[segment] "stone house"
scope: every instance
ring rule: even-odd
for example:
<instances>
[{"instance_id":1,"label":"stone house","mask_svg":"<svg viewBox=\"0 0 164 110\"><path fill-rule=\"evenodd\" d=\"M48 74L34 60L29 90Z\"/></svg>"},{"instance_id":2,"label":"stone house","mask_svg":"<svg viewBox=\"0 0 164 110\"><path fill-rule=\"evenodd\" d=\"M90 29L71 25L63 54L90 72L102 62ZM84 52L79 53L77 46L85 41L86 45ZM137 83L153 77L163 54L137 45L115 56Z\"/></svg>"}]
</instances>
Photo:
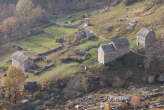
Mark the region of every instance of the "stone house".
<instances>
[{"instance_id":1,"label":"stone house","mask_svg":"<svg viewBox=\"0 0 164 110\"><path fill-rule=\"evenodd\" d=\"M143 28L137 33L136 44L139 48L140 47L147 48L153 45L156 41L156 36L155 32L146 28Z\"/></svg>"},{"instance_id":2,"label":"stone house","mask_svg":"<svg viewBox=\"0 0 164 110\"><path fill-rule=\"evenodd\" d=\"M34 63L32 59L26 55L19 51L12 54L12 65L17 67L21 68L24 72L29 70L29 69L33 67Z\"/></svg>"},{"instance_id":3,"label":"stone house","mask_svg":"<svg viewBox=\"0 0 164 110\"><path fill-rule=\"evenodd\" d=\"M110 63L111 62L115 60L120 57L124 56L125 54L129 53L130 49L129 50L130 43L129 45L128 39L124 38L120 38L122 39L114 39L108 44L104 44L100 45L100 47L98 49L98 62L104 64Z\"/></svg>"}]
</instances>

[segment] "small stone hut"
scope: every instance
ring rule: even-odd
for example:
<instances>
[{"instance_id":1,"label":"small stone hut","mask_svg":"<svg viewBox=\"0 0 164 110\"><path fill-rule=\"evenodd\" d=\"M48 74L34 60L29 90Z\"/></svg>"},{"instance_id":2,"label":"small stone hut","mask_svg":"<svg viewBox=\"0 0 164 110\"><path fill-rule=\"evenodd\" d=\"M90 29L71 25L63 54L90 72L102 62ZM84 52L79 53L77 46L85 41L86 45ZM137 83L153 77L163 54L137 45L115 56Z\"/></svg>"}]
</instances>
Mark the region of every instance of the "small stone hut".
<instances>
[{"instance_id":1,"label":"small stone hut","mask_svg":"<svg viewBox=\"0 0 164 110\"><path fill-rule=\"evenodd\" d=\"M32 59L26 55L19 51L12 54L12 65L17 67L21 68L24 72L29 70L29 69L33 67L34 63Z\"/></svg>"},{"instance_id":2,"label":"small stone hut","mask_svg":"<svg viewBox=\"0 0 164 110\"><path fill-rule=\"evenodd\" d=\"M146 28L143 28L137 33L136 44L138 47L147 48L153 45L156 41L156 36L155 32Z\"/></svg>"},{"instance_id":3,"label":"small stone hut","mask_svg":"<svg viewBox=\"0 0 164 110\"><path fill-rule=\"evenodd\" d=\"M130 43L129 45L128 39L124 38L120 38L122 39L116 39L112 40L109 44L104 44L100 45L100 47L98 49L98 62L104 64L110 63L111 62L115 60L120 57L124 56L125 54L129 53L130 49L129 50Z\"/></svg>"},{"instance_id":4,"label":"small stone hut","mask_svg":"<svg viewBox=\"0 0 164 110\"><path fill-rule=\"evenodd\" d=\"M85 29L79 29L77 33L80 39L90 39L94 37L95 37L95 35L91 30Z\"/></svg>"}]
</instances>

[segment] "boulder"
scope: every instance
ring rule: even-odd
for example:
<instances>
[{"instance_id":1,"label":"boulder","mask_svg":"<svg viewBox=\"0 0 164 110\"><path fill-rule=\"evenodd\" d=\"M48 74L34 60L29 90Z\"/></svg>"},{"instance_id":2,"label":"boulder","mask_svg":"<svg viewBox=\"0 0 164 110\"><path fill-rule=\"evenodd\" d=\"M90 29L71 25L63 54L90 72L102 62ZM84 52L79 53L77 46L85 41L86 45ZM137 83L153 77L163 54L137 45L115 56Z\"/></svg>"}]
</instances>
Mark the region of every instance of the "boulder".
<instances>
[{"instance_id":1,"label":"boulder","mask_svg":"<svg viewBox=\"0 0 164 110\"><path fill-rule=\"evenodd\" d=\"M133 27L137 24L137 20L135 19L128 19L128 23L130 27L131 26Z\"/></svg>"},{"instance_id":2,"label":"boulder","mask_svg":"<svg viewBox=\"0 0 164 110\"><path fill-rule=\"evenodd\" d=\"M107 7L103 9L101 9L100 8L99 13L104 13L109 11L109 8Z\"/></svg>"},{"instance_id":3,"label":"boulder","mask_svg":"<svg viewBox=\"0 0 164 110\"><path fill-rule=\"evenodd\" d=\"M113 25L108 27L105 29L110 32L113 30L114 26Z\"/></svg>"},{"instance_id":4,"label":"boulder","mask_svg":"<svg viewBox=\"0 0 164 110\"><path fill-rule=\"evenodd\" d=\"M85 89L83 84L81 80L82 79L76 78L74 78L69 81L68 82L66 86L63 90L63 94L67 97L70 98L74 98L79 96L83 94L84 94L86 89Z\"/></svg>"}]
</instances>

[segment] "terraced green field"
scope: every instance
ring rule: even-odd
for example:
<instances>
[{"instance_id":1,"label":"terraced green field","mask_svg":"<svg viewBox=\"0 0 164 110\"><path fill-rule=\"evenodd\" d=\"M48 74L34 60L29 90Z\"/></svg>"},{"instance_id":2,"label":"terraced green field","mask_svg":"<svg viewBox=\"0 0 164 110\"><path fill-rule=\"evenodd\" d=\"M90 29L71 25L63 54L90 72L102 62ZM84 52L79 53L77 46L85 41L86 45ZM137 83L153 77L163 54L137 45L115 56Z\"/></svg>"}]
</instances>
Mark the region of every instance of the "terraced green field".
<instances>
[{"instance_id":1,"label":"terraced green field","mask_svg":"<svg viewBox=\"0 0 164 110\"><path fill-rule=\"evenodd\" d=\"M51 26L47 28L46 27L45 32L46 32L53 35L55 37L61 37L62 36L71 34L77 31L77 29L71 28L58 27L54 26Z\"/></svg>"},{"instance_id":2,"label":"terraced green field","mask_svg":"<svg viewBox=\"0 0 164 110\"><path fill-rule=\"evenodd\" d=\"M33 36L20 41L16 42L16 45L23 47L29 48L30 49L38 53L42 53L52 49L58 48L60 45L59 43L56 43L55 38L51 38L49 37L45 34L38 34L40 35Z\"/></svg>"},{"instance_id":3,"label":"terraced green field","mask_svg":"<svg viewBox=\"0 0 164 110\"><path fill-rule=\"evenodd\" d=\"M138 19L138 23L134 29L133 31L128 31L127 33L125 27L129 24L126 22L116 22L121 18L125 18L128 16L132 17L130 18L136 18L133 14L137 9L138 11L138 7L143 7L143 4L144 3L140 2L128 7L127 7L122 4L119 5L115 7L111 7L110 9L111 11L102 14L97 12L97 11L93 12L92 16L90 17L92 26L87 27L90 29L94 31L94 33L99 37L87 41L77 45L75 45L71 47L66 47L58 52L52 53L46 56L55 64L55 67L48 70L44 72L37 76L33 75L34 74L29 74L29 79L42 81L45 80L52 80L58 78L71 77L75 75L76 74L80 73L81 65L82 64L86 65L89 68L93 68L99 65L97 61L97 51L100 44L104 44L109 42L112 38L117 36L121 37L125 37L128 38L129 42L130 42L132 47L135 47L136 34L138 31L142 26L143 25L139 22L147 22L147 19L143 19L146 18L142 16L141 15ZM77 31L77 29L71 28L67 28L52 26L49 27L44 29L44 33L34 36L28 38L20 41L16 42L16 45L29 48L34 51L38 53L46 52L47 51L51 49L54 49L60 46L60 44L56 43L56 38L62 37L67 35L68 36L73 33ZM87 59L81 63L80 63L73 61L67 62L62 62L59 57L60 53L64 51L68 49L71 50L67 52L63 55L69 56L70 55L74 55L74 51L72 50L79 49L88 51L89 55ZM81 20L82 19L78 17L83 14L76 14L78 15L74 15L72 19L76 19L76 21L72 23L76 24L80 22ZM62 20L62 18L56 21L60 22L64 22L69 20L71 20L65 17ZM161 29L156 30L158 36L159 35L163 33L163 28L159 28ZM106 28L112 25L114 27L113 31L107 31ZM146 17L153 20L154 16L157 14L153 14ZM126 60L132 59L134 59L128 56ZM126 8L130 9L127 12ZM163 7L159 8L163 10ZM118 62L118 65L120 65L120 62ZM118 29L120 31L115 31ZM121 72L122 74L122 70L120 70ZM88 72L89 74L89 71L85 71ZM158 9L157 12L158 14Z\"/></svg>"},{"instance_id":4,"label":"terraced green field","mask_svg":"<svg viewBox=\"0 0 164 110\"><path fill-rule=\"evenodd\" d=\"M79 66L80 64L75 62L71 62L69 63L65 63L61 64L56 67L42 73L42 74L35 76L34 76L31 74L29 74L33 76L30 76L29 80L33 80L44 81L46 80L47 81L55 80L53 79L60 78L71 77L75 75L75 72L76 74L79 70Z\"/></svg>"},{"instance_id":5,"label":"terraced green field","mask_svg":"<svg viewBox=\"0 0 164 110\"><path fill-rule=\"evenodd\" d=\"M102 41L102 40L98 38L94 38L94 39L88 41L77 46L76 49L88 50L92 48L97 47L101 44L106 42L107 41Z\"/></svg>"},{"instance_id":6,"label":"terraced green field","mask_svg":"<svg viewBox=\"0 0 164 110\"><path fill-rule=\"evenodd\" d=\"M69 35L77 31L76 30L76 29L69 28L65 28L61 27L60 27L53 26L46 28L44 33L30 37L27 38L23 40L16 42L15 44L19 46L28 48L34 51L34 52L41 53L57 48L61 46L59 43L56 43L56 38L59 37L63 37L65 35Z\"/></svg>"}]
</instances>

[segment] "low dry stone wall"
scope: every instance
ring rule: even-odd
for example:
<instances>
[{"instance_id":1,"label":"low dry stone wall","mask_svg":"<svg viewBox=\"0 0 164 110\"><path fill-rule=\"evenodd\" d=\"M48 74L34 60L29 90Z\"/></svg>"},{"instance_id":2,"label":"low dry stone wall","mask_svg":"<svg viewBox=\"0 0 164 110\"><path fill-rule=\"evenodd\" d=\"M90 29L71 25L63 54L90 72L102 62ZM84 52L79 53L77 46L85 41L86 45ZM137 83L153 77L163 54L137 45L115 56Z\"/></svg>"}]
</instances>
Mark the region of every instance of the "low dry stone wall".
<instances>
[{"instance_id":1,"label":"low dry stone wall","mask_svg":"<svg viewBox=\"0 0 164 110\"><path fill-rule=\"evenodd\" d=\"M56 23L56 26L68 28L77 28L84 22L81 21L80 23L72 25L70 24L58 23Z\"/></svg>"},{"instance_id":2,"label":"low dry stone wall","mask_svg":"<svg viewBox=\"0 0 164 110\"><path fill-rule=\"evenodd\" d=\"M38 70L28 70L28 72L30 72L36 75L38 75L43 72L49 69L55 65L52 63L48 65L37 71Z\"/></svg>"},{"instance_id":3,"label":"low dry stone wall","mask_svg":"<svg viewBox=\"0 0 164 110\"><path fill-rule=\"evenodd\" d=\"M40 56L44 56L58 51L64 48L64 45L61 45L61 46L55 49L47 51L47 52L42 53L38 54Z\"/></svg>"}]
</instances>

